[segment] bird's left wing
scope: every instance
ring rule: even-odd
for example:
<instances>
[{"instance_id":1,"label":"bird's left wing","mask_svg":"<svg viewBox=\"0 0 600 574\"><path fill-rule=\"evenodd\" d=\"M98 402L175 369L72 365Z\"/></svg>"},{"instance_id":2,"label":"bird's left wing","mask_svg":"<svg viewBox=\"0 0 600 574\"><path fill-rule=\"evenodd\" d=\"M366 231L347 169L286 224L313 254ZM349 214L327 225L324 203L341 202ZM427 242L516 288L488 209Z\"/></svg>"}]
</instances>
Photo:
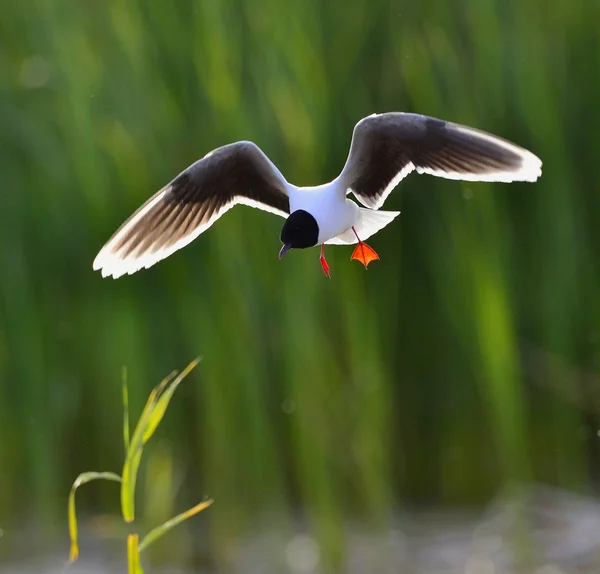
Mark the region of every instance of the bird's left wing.
<instances>
[{"instance_id":1,"label":"bird's left wing","mask_svg":"<svg viewBox=\"0 0 600 574\"><path fill-rule=\"evenodd\" d=\"M93 268L101 271L103 276L119 277L153 265L189 243L212 225L219 217L236 204L249 205L285 217L289 214L289 200L285 179L262 151L253 142L238 142L216 149L181 172L177 177L147 201L124 222L95 258Z\"/></svg>"},{"instance_id":2,"label":"bird's left wing","mask_svg":"<svg viewBox=\"0 0 600 574\"><path fill-rule=\"evenodd\" d=\"M414 170L418 173L459 180L496 182L535 181L541 174L542 161L532 153L504 139L470 127L418 114L397 112L368 116L357 123L354 129L350 152L340 178L347 192L353 192L362 204L373 209L379 209L389 194L404 177Z\"/></svg>"}]
</instances>

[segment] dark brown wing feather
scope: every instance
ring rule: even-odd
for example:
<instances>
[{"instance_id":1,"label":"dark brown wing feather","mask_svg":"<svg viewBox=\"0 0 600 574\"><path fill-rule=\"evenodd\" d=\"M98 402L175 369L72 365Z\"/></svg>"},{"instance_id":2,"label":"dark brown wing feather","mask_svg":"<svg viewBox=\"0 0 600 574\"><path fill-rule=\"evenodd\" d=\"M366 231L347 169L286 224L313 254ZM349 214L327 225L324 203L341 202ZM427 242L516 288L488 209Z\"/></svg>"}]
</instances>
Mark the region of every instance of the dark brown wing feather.
<instances>
[{"instance_id":1,"label":"dark brown wing feather","mask_svg":"<svg viewBox=\"0 0 600 574\"><path fill-rule=\"evenodd\" d=\"M502 138L465 126L422 115L406 113L388 113L364 118L355 127L349 156L341 176L348 187L366 207L379 208L399 181L413 170L446 178L474 181L535 181L541 173L541 161L528 151Z\"/></svg>"},{"instance_id":2,"label":"dark brown wing feather","mask_svg":"<svg viewBox=\"0 0 600 574\"><path fill-rule=\"evenodd\" d=\"M152 265L188 243L205 230L228 209L237 203L249 205L286 217L289 212L289 199L284 178L259 148L251 142L238 142L217 149L189 167L147 201L125 221L100 252L94 262L94 269L102 269L103 275L119 276Z\"/></svg>"}]
</instances>

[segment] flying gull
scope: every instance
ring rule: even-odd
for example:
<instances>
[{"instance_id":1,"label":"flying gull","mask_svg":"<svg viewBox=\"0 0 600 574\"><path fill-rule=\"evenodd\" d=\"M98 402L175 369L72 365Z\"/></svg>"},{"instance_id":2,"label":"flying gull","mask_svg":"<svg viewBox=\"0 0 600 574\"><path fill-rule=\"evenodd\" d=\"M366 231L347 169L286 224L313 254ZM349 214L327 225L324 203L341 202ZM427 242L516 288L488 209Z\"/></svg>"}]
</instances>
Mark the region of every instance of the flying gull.
<instances>
[{"instance_id":1,"label":"flying gull","mask_svg":"<svg viewBox=\"0 0 600 574\"><path fill-rule=\"evenodd\" d=\"M99 252L93 263L93 268L115 278L149 267L190 243L236 204L251 206L286 218L279 236L283 245L279 253L280 260L289 249L302 249L320 245L320 261L324 273L329 277L330 271L324 253L325 245L356 245L351 258L360 261L365 267L379 256L364 241L386 226L399 215L399 211L379 211L387 197L403 178L413 171L455 180L496 182L535 181L541 176L542 161L530 152L504 139L467 126L413 113L386 113L371 115L359 121L355 126L348 158L339 176L329 183L313 187L298 187L289 183L257 145L248 141L240 141L217 148L188 167L147 201L126 220ZM351 192L364 208L347 197Z\"/></svg>"}]
</instances>

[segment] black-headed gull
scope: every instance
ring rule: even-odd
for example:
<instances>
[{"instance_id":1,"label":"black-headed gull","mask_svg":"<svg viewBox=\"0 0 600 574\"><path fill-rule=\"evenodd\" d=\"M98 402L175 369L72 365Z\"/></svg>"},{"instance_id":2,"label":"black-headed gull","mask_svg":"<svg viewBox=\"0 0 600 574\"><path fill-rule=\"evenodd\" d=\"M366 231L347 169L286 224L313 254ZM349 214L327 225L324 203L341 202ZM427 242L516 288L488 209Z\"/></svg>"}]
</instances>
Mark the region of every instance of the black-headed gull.
<instances>
[{"instance_id":1,"label":"black-headed gull","mask_svg":"<svg viewBox=\"0 0 600 574\"><path fill-rule=\"evenodd\" d=\"M351 257L366 265L379 257L364 241L390 223L400 212L378 211L390 193L410 171L458 180L495 182L536 181L541 174L542 161L530 152L506 140L472 128L431 117L410 113L371 114L355 125L348 158L339 176L329 183L314 187L298 187L286 181L278 169L253 142L241 141L215 149L188 167L146 202L124 222L95 258L93 268L115 278L149 267L191 242L234 205L241 204L255 207L286 218L280 236L283 246L278 254L280 259L288 250L321 246L320 260L324 273L329 277L329 268L324 255L324 245L329 244L341 245L358 244ZM346 197L351 192L365 208Z\"/></svg>"}]
</instances>

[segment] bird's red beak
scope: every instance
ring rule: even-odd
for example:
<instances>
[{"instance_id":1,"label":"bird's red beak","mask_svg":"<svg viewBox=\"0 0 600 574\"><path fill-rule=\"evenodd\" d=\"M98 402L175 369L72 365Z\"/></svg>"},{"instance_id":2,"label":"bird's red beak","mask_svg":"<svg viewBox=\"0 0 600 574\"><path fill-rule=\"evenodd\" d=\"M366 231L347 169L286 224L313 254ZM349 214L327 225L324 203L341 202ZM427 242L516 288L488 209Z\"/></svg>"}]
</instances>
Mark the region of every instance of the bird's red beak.
<instances>
[{"instance_id":1,"label":"bird's red beak","mask_svg":"<svg viewBox=\"0 0 600 574\"><path fill-rule=\"evenodd\" d=\"M288 243L283 245L279 253L279 259L281 260L287 251L291 248L291 244Z\"/></svg>"}]
</instances>

